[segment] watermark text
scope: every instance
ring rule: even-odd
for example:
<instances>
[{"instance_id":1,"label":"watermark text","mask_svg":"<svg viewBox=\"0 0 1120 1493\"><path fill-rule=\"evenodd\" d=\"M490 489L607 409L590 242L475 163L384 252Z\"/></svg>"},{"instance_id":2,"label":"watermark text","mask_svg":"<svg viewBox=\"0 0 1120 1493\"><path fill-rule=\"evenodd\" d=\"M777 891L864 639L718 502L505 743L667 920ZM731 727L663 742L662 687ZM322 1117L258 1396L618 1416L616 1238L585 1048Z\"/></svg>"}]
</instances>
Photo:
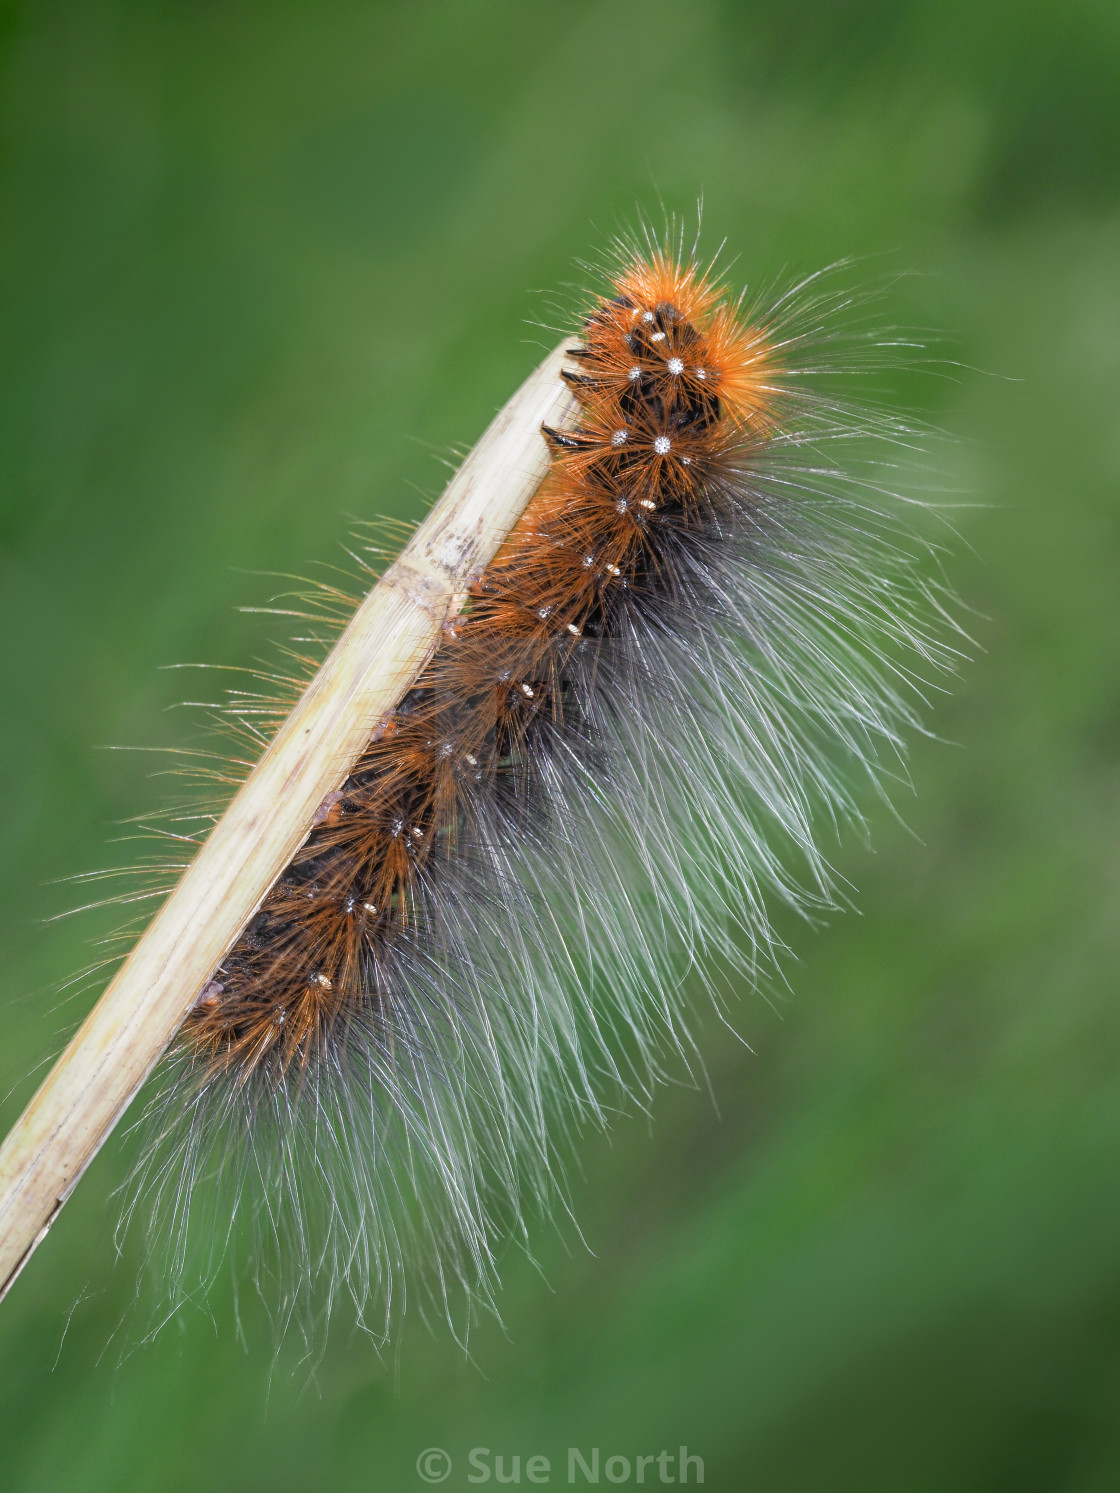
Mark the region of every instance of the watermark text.
<instances>
[{"instance_id":1,"label":"watermark text","mask_svg":"<svg viewBox=\"0 0 1120 1493\"><path fill-rule=\"evenodd\" d=\"M704 1484L704 1459L683 1446L640 1454L623 1454L596 1447L567 1449L566 1459L555 1461L548 1456L499 1453L488 1447L473 1447L466 1456L465 1479L468 1484L545 1485L553 1482L580 1485L611 1484ZM421 1480L430 1484L446 1482L454 1469L451 1456L440 1448L428 1448L417 1457L416 1468Z\"/></svg>"}]
</instances>

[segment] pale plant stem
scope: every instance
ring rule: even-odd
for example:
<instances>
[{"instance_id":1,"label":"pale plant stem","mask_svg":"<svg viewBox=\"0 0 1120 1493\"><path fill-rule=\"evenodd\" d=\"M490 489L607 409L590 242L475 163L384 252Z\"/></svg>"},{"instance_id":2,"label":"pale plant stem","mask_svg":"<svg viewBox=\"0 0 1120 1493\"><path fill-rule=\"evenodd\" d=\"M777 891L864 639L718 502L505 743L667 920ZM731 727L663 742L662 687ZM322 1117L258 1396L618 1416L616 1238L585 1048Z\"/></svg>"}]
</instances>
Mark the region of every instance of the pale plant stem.
<instances>
[{"instance_id":1,"label":"pale plant stem","mask_svg":"<svg viewBox=\"0 0 1120 1493\"><path fill-rule=\"evenodd\" d=\"M75 1185L171 1041L192 1004L304 841L325 798L340 786L374 730L405 693L435 648L443 628L524 510L548 469L549 456L540 425L571 425L576 402L559 377L568 346L564 343L545 359L494 420L404 551L362 603L329 656L130 955L57 1062L0 1149L0 1300L41 1241Z\"/></svg>"}]
</instances>

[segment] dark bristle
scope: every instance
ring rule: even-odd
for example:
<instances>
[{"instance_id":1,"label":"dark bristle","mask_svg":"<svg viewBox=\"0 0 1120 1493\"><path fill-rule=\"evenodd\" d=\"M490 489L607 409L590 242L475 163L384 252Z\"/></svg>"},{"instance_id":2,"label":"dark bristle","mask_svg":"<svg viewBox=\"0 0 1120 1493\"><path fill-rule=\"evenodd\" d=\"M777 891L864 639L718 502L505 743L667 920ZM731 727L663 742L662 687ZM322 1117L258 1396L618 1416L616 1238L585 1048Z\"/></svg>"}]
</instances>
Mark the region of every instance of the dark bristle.
<instances>
[{"instance_id":1,"label":"dark bristle","mask_svg":"<svg viewBox=\"0 0 1120 1493\"><path fill-rule=\"evenodd\" d=\"M552 450L577 450L588 443L576 435L554 429L546 425L542 425L541 429Z\"/></svg>"}]
</instances>

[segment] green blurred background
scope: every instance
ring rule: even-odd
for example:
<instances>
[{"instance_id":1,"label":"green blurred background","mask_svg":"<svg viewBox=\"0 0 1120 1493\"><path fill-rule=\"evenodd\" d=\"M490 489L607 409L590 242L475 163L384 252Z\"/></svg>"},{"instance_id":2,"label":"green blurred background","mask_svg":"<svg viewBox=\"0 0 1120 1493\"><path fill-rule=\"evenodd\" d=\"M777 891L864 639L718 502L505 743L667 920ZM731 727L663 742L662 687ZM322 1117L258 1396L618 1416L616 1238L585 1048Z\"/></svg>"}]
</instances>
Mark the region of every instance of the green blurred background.
<instances>
[{"instance_id":1,"label":"green blurred background","mask_svg":"<svg viewBox=\"0 0 1120 1493\"><path fill-rule=\"evenodd\" d=\"M268 629L233 609L272 594L260 574L335 561L352 517L419 515L449 446L469 444L538 356L528 320L636 202L688 210L703 189L709 246L726 235L749 281L867 254L872 271L915 270L888 293L890 319L947 330L957 376L908 383L904 396L954 435L943 480L971 495L952 569L982 651L933 718L943 741L918 744L903 826L874 809L874 855L853 841L840 854L862 909L818 934L793 926L792 996L775 1010L748 993L737 1016L753 1054L710 1025L702 1040L716 1098L682 1085L581 1149L573 1203L588 1243L538 1230L541 1273L511 1253L499 1326L483 1324L468 1362L444 1332L413 1322L387 1363L340 1331L313 1375L255 1328L239 1343L232 1290L136 1352L116 1331L135 1289L139 1244L114 1263L111 1231L131 1142L113 1139L0 1312L0 1486L8 1490L393 1490L417 1487L416 1454L444 1446L463 1488L469 1448L563 1460L568 1445L631 1456L685 1445L705 1458L708 1486L757 1490L1105 1490L1120 1486L1120 198L1120 9L1114 0L602 0L418 0L402 3L27 0L2 10L0 577L0 783L4 1125L93 993L60 1007L49 990L85 961L98 918L42 926L74 893L46 882L112 860L109 824L160 799L148 758L95 747L183 740L181 661L250 662Z\"/></svg>"}]
</instances>

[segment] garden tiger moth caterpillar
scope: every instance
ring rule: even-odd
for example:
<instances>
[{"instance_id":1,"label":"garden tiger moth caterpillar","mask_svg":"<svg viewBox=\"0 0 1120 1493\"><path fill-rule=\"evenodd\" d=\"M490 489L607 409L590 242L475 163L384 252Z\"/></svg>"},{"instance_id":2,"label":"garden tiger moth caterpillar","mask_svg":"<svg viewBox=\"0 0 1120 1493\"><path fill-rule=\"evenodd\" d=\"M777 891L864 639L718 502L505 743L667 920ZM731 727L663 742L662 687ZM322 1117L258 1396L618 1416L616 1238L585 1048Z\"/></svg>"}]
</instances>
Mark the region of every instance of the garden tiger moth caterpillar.
<instances>
[{"instance_id":1,"label":"garden tiger moth caterpillar","mask_svg":"<svg viewBox=\"0 0 1120 1493\"><path fill-rule=\"evenodd\" d=\"M175 1039L149 1110L151 1136L136 1182L168 1247L173 1300L210 1275L242 1214L259 1277L276 1277L281 1321L314 1299L349 1293L358 1319L385 1333L401 1281L418 1274L442 1301L490 1294L500 1244L525 1216L556 1200L565 1131L603 1118L624 1094L647 1095L667 1059L689 1047L680 970L686 961L719 958L752 982L775 946L766 904L775 897L804 911L833 905L833 880L815 837L814 819L859 819L860 776L876 784L917 719L921 667L950 668L955 654L942 595L913 559L920 548L875 480L831 460L829 449L863 435L905 440L902 424L852 407L818 378L838 307L815 277L766 306L739 301L680 244L647 238L620 246L607 286L551 368L571 393L544 425L549 471L482 566L464 565L453 540L430 595L403 560L412 608L439 612L429 654L398 682L327 791L307 797L295 842L193 989L178 992Z\"/></svg>"}]
</instances>

